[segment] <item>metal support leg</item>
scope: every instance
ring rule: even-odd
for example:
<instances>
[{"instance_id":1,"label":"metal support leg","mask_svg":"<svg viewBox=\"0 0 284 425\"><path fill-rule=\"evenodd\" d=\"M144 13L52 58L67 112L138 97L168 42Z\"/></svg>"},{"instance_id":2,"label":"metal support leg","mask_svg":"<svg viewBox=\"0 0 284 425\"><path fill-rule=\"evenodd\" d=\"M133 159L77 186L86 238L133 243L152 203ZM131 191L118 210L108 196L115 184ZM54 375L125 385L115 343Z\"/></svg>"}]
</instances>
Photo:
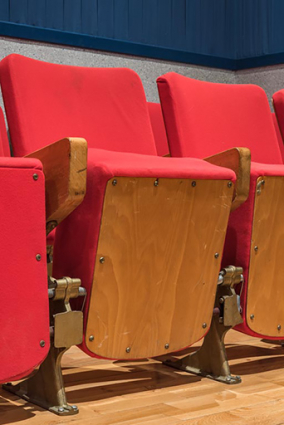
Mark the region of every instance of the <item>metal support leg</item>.
<instances>
[{"instance_id":1,"label":"metal support leg","mask_svg":"<svg viewBox=\"0 0 284 425\"><path fill-rule=\"evenodd\" d=\"M224 278L218 286L213 317L210 329L204 338L203 343L199 350L179 360L175 361L167 360L165 364L174 368L206 377L229 384L236 384L242 382L240 377L231 375L225 349L224 340L226 333L234 326L242 322L238 307L237 296L233 288L235 284L240 282L242 278L242 269L231 266L222 271Z\"/></svg>"},{"instance_id":2,"label":"metal support leg","mask_svg":"<svg viewBox=\"0 0 284 425\"><path fill-rule=\"evenodd\" d=\"M52 346L47 357L38 370L33 376L18 384L17 385L7 384L3 386L4 389L30 402L59 415L73 415L78 413L78 408L74 405L72 406L67 403L63 380L61 368L61 361L63 354L68 350L65 348L56 348Z\"/></svg>"},{"instance_id":3,"label":"metal support leg","mask_svg":"<svg viewBox=\"0 0 284 425\"><path fill-rule=\"evenodd\" d=\"M78 414L78 407L74 405L68 405L66 397L61 367L61 362L63 354L73 345L77 345L82 342L83 332L83 315L82 311L71 311L70 298L75 298L86 295L85 289L81 287L81 283L80 279L72 279L67 277L60 279L56 279L48 277L48 295L50 299L50 350L47 357L36 372L28 378L15 385L9 384L3 385L4 389L28 401L52 412L58 415L64 416Z\"/></svg>"}]
</instances>

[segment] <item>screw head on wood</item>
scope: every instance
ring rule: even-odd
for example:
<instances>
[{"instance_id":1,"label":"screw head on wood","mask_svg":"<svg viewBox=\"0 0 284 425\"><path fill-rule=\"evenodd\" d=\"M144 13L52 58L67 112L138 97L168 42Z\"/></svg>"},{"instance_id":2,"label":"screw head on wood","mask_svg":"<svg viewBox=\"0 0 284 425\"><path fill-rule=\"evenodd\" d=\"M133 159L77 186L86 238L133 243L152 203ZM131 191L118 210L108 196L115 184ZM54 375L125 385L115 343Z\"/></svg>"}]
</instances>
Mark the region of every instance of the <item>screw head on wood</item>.
<instances>
[{"instance_id":1,"label":"screw head on wood","mask_svg":"<svg viewBox=\"0 0 284 425\"><path fill-rule=\"evenodd\" d=\"M95 336L91 335L90 334L89 339L90 342L94 341L94 337Z\"/></svg>"},{"instance_id":2,"label":"screw head on wood","mask_svg":"<svg viewBox=\"0 0 284 425\"><path fill-rule=\"evenodd\" d=\"M115 179L112 181L112 185L115 186L117 185L117 180Z\"/></svg>"},{"instance_id":3,"label":"screw head on wood","mask_svg":"<svg viewBox=\"0 0 284 425\"><path fill-rule=\"evenodd\" d=\"M255 314L251 314L250 317L251 320L253 320L255 316L253 315Z\"/></svg>"},{"instance_id":4,"label":"screw head on wood","mask_svg":"<svg viewBox=\"0 0 284 425\"><path fill-rule=\"evenodd\" d=\"M204 322L202 325L202 327L204 330L207 326L207 323Z\"/></svg>"},{"instance_id":5,"label":"screw head on wood","mask_svg":"<svg viewBox=\"0 0 284 425\"><path fill-rule=\"evenodd\" d=\"M215 253L214 256L217 260L219 256L219 253Z\"/></svg>"},{"instance_id":6,"label":"screw head on wood","mask_svg":"<svg viewBox=\"0 0 284 425\"><path fill-rule=\"evenodd\" d=\"M100 260L101 265L102 264L105 262L105 258L104 257L100 257L99 262Z\"/></svg>"},{"instance_id":7,"label":"screw head on wood","mask_svg":"<svg viewBox=\"0 0 284 425\"><path fill-rule=\"evenodd\" d=\"M258 246L254 246L254 251L257 252L258 250Z\"/></svg>"},{"instance_id":8,"label":"screw head on wood","mask_svg":"<svg viewBox=\"0 0 284 425\"><path fill-rule=\"evenodd\" d=\"M169 349L169 344L167 342L165 345L165 349Z\"/></svg>"},{"instance_id":9,"label":"screw head on wood","mask_svg":"<svg viewBox=\"0 0 284 425\"><path fill-rule=\"evenodd\" d=\"M154 186L157 187L159 185L159 181L157 178L154 182Z\"/></svg>"},{"instance_id":10,"label":"screw head on wood","mask_svg":"<svg viewBox=\"0 0 284 425\"><path fill-rule=\"evenodd\" d=\"M192 181L191 185L193 186L191 187L196 187L196 183L197 185L196 181Z\"/></svg>"},{"instance_id":11,"label":"screw head on wood","mask_svg":"<svg viewBox=\"0 0 284 425\"><path fill-rule=\"evenodd\" d=\"M227 184L228 188L231 188L232 186L232 182L230 180Z\"/></svg>"},{"instance_id":12,"label":"screw head on wood","mask_svg":"<svg viewBox=\"0 0 284 425\"><path fill-rule=\"evenodd\" d=\"M126 353L130 353L131 349L132 348L128 347L126 349Z\"/></svg>"},{"instance_id":13,"label":"screw head on wood","mask_svg":"<svg viewBox=\"0 0 284 425\"><path fill-rule=\"evenodd\" d=\"M277 330L280 331L281 330L281 326L280 323L277 327Z\"/></svg>"}]
</instances>

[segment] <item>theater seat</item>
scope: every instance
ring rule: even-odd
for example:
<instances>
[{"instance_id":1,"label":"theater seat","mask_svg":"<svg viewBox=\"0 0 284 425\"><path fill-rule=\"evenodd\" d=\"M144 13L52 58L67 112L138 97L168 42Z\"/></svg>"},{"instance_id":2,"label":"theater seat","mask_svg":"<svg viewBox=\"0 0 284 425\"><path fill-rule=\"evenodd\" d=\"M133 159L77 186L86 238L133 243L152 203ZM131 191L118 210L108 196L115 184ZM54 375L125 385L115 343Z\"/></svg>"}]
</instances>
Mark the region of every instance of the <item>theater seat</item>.
<instances>
[{"instance_id":1,"label":"theater seat","mask_svg":"<svg viewBox=\"0 0 284 425\"><path fill-rule=\"evenodd\" d=\"M218 167L198 159L170 159L157 156L145 95L139 76L129 69L84 68L46 63L12 54L0 63L0 79L13 149L16 155L25 155L69 134L87 139L88 145L87 194L81 205L61 223L56 232L54 251L54 277L65 275L78 276L88 293L84 305L84 338L80 348L91 356L112 359L136 359L161 355L180 350L194 343L207 333L211 321L220 269L220 261L234 189L235 173L230 169Z\"/></svg>"},{"instance_id":2,"label":"theater seat","mask_svg":"<svg viewBox=\"0 0 284 425\"><path fill-rule=\"evenodd\" d=\"M199 158L235 147L246 147L250 149L252 157L250 191L248 199L238 210L231 212L222 263L236 263L244 268L244 283L240 289L243 322L235 328L251 336L278 340L284 338L284 292L282 282L283 257L284 247L283 242L284 226L283 222L284 204L282 195L284 187L284 168L271 113L265 92L259 87L252 85L238 85L220 84L198 81L173 73L169 73L157 79L161 103L172 157L194 157Z\"/></svg>"},{"instance_id":3,"label":"theater seat","mask_svg":"<svg viewBox=\"0 0 284 425\"><path fill-rule=\"evenodd\" d=\"M1 313L0 324L0 383L21 379L33 371L46 357L49 349L49 318L47 284L45 234L45 201L44 178L41 164L38 160L0 157L0 180L1 184L0 203L1 242L0 246L1 268L1 294L0 307ZM3 142L1 146L3 150Z\"/></svg>"},{"instance_id":4,"label":"theater seat","mask_svg":"<svg viewBox=\"0 0 284 425\"><path fill-rule=\"evenodd\" d=\"M273 94L272 99L273 105L275 112L276 113L271 115L273 115L273 119L275 124L276 132L278 138L280 150L282 156L282 160L284 163L284 147L283 143L284 125L284 90L279 90L279 91Z\"/></svg>"}]
</instances>

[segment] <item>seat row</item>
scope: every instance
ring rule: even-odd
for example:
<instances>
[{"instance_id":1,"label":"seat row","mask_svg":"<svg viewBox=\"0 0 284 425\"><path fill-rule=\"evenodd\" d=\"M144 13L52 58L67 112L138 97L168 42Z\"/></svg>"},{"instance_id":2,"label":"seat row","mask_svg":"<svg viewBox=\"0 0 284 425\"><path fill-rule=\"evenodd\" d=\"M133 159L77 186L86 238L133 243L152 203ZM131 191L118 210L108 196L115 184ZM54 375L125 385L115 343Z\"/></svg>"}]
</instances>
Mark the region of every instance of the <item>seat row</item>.
<instances>
[{"instance_id":1,"label":"seat row","mask_svg":"<svg viewBox=\"0 0 284 425\"><path fill-rule=\"evenodd\" d=\"M63 353L72 345L77 345L88 355L99 358L129 360L162 356L177 352L204 338L201 349L177 361L165 361L167 365L231 384L240 383L241 377L231 375L225 352L224 335L232 327L249 335L274 340L284 340L284 292L282 282L282 257L284 253L284 196L284 150L281 136L284 132L284 92L275 93L274 101L278 124L262 88L252 85L228 85L197 81L171 72L157 79L161 104L147 103L141 81L136 73L128 69L84 68L46 63L18 55L10 55L0 62L0 81L14 159L10 157L3 112L0 116L0 198L2 281L0 347L0 382L5 383L4 388L59 415L76 414L78 407L67 405L60 363Z\"/></svg>"}]
</instances>

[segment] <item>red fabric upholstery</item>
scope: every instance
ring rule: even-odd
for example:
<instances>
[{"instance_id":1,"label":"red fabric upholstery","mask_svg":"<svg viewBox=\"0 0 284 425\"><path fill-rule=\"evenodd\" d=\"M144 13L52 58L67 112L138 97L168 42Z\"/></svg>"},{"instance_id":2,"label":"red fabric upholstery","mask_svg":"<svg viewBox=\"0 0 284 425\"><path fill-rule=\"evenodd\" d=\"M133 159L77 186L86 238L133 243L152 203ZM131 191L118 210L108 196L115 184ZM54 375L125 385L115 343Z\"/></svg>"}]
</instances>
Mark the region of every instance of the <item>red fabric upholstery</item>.
<instances>
[{"instance_id":1,"label":"red fabric upholstery","mask_svg":"<svg viewBox=\"0 0 284 425\"><path fill-rule=\"evenodd\" d=\"M274 120L275 125L279 143L281 153L283 162L284 164L284 148L283 144L284 136L284 90L281 90L277 92L272 96L274 109L275 110L275 114L273 114Z\"/></svg>"},{"instance_id":2,"label":"red fabric upholstery","mask_svg":"<svg viewBox=\"0 0 284 425\"><path fill-rule=\"evenodd\" d=\"M170 73L158 78L158 86L164 118L172 156L188 156L203 158L233 147L248 147L251 151L253 161L262 163L281 164L282 160L270 110L266 95L262 88L252 85L233 85L204 82L195 80L174 73Z\"/></svg>"},{"instance_id":3,"label":"red fabric upholstery","mask_svg":"<svg viewBox=\"0 0 284 425\"><path fill-rule=\"evenodd\" d=\"M10 151L8 139L5 122L4 115L1 107L0 109L0 157L4 156L5 157L11 156L10 155Z\"/></svg>"},{"instance_id":4,"label":"red fabric upholstery","mask_svg":"<svg viewBox=\"0 0 284 425\"><path fill-rule=\"evenodd\" d=\"M45 200L44 177L40 161L30 159L0 158L0 180L1 184L0 203L1 242L0 246L2 294L0 300L0 382L5 382L22 378L33 370L47 355L49 348L49 311L47 289L46 253L45 242ZM41 254L41 261L36 260L36 254ZM45 340L45 347L40 346L40 340ZM33 177L34 172L40 177L35 181Z\"/></svg>"},{"instance_id":5,"label":"red fabric upholstery","mask_svg":"<svg viewBox=\"0 0 284 425\"><path fill-rule=\"evenodd\" d=\"M158 156L164 156L169 154L169 149L166 131L162 114L161 105L158 103L147 102L151 123L155 141Z\"/></svg>"},{"instance_id":6,"label":"red fabric upholstery","mask_svg":"<svg viewBox=\"0 0 284 425\"><path fill-rule=\"evenodd\" d=\"M85 306L84 316L85 326L88 316L88 307L94 271L94 267L105 189L108 180L116 176L154 177L209 179L235 179L235 175L231 170L220 168L196 159L182 158L165 158L124 153L118 153L95 149L90 149L88 157L88 169L87 194L82 204L66 219L59 225L56 234L54 253L54 274L56 278L65 275L80 277L88 294ZM94 356L83 343L82 347L89 355Z\"/></svg>"},{"instance_id":7,"label":"red fabric upholstery","mask_svg":"<svg viewBox=\"0 0 284 425\"><path fill-rule=\"evenodd\" d=\"M176 156L186 156L205 157L235 146L242 146L250 148L252 153L251 182L249 198L241 207L231 213L228 228L223 254L222 265L232 264L243 267L245 280L241 297L241 303L243 310L244 323L238 326L238 330L254 336L265 337L265 335L259 335L251 331L245 319L248 273L250 254L251 238L256 180L260 176L284 176L284 169L272 117L267 99L263 90L257 86L247 85L230 85L201 82L172 73L158 78L158 85L162 108L169 141L171 155Z\"/></svg>"},{"instance_id":8,"label":"red fabric upholstery","mask_svg":"<svg viewBox=\"0 0 284 425\"><path fill-rule=\"evenodd\" d=\"M82 137L86 139L90 148L101 148L123 152L134 152L151 155L156 155L156 150L144 92L141 81L136 73L126 68L119 69L107 68L86 68L52 64L12 54L0 62L0 79L7 117L10 129L11 142L15 156L23 156L64 137Z\"/></svg>"}]
</instances>

